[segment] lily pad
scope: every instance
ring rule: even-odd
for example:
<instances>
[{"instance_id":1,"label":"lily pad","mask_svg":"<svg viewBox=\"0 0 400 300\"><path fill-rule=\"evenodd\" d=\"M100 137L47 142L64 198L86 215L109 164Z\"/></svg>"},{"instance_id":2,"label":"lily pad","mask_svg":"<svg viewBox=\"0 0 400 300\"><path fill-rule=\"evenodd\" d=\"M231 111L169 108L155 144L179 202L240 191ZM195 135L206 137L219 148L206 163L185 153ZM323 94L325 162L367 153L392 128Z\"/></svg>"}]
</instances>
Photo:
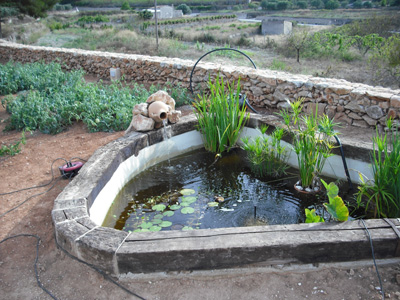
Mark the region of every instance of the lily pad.
<instances>
[{"instance_id":1,"label":"lily pad","mask_svg":"<svg viewBox=\"0 0 400 300\"><path fill-rule=\"evenodd\" d=\"M194 208L187 206L189 207L186 207L182 208L181 213L184 214L190 214L194 212L195 210Z\"/></svg>"},{"instance_id":2,"label":"lily pad","mask_svg":"<svg viewBox=\"0 0 400 300\"><path fill-rule=\"evenodd\" d=\"M195 193L195 190L191 189L182 189L181 191L180 189L180 194L185 195L191 195Z\"/></svg>"},{"instance_id":3,"label":"lily pad","mask_svg":"<svg viewBox=\"0 0 400 300\"><path fill-rule=\"evenodd\" d=\"M139 228L133 231L134 232L148 232L151 230L147 229L145 229Z\"/></svg>"},{"instance_id":4,"label":"lily pad","mask_svg":"<svg viewBox=\"0 0 400 300\"><path fill-rule=\"evenodd\" d=\"M171 205L170 208L172 210L177 210L181 208L182 207L178 204L173 204L175 205Z\"/></svg>"},{"instance_id":5,"label":"lily pad","mask_svg":"<svg viewBox=\"0 0 400 300\"><path fill-rule=\"evenodd\" d=\"M151 227L150 226L149 231L154 232L159 231L163 228L162 227L155 225Z\"/></svg>"},{"instance_id":6,"label":"lily pad","mask_svg":"<svg viewBox=\"0 0 400 300\"><path fill-rule=\"evenodd\" d=\"M219 205L219 203L217 202L210 202L206 204L210 207L215 207Z\"/></svg>"},{"instance_id":7,"label":"lily pad","mask_svg":"<svg viewBox=\"0 0 400 300\"><path fill-rule=\"evenodd\" d=\"M182 229L183 231L194 230L192 227L188 226L184 226Z\"/></svg>"},{"instance_id":8,"label":"lily pad","mask_svg":"<svg viewBox=\"0 0 400 300\"><path fill-rule=\"evenodd\" d=\"M162 227L170 227L172 224L172 222L168 221L164 221L160 223L159 226Z\"/></svg>"},{"instance_id":9,"label":"lily pad","mask_svg":"<svg viewBox=\"0 0 400 300\"><path fill-rule=\"evenodd\" d=\"M174 211L165 211L164 213L163 211L163 216L170 217L174 215Z\"/></svg>"},{"instance_id":10,"label":"lily pad","mask_svg":"<svg viewBox=\"0 0 400 300\"><path fill-rule=\"evenodd\" d=\"M158 214L154 216L153 220L156 219L162 219L163 217L163 215L162 214ZM165 213L166 212L162 213L165 214Z\"/></svg>"},{"instance_id":11,"label":"lily pad","mask_svg":"<svg viewBox=\"0 0 400 300\"><path fill-rule=\"evenodd\" d=\"M152 221L153 224L160 224L162 221L162 219L157 218L156 220L155 217Z\"/></svg>"},{"instance_id":12,"label":"lily pad","mask_svg":"<svg viewBox=\"0 0 400 300\"><path fill-rule=\"evenodd\" d=\"M183 197L181 198L183 202L193 203L194 202L197 200L197 197L189 196L191 197Z\"/></svg>"},{"instance_id":13,"label":"lily pad","mask_svg":"<svg viewBox=\"0 0 400 300\"><path fill-rule=\"evenodd\" d=\"M182 202L180 205L183 207L186 207L191 205L191 203L189 202L184 202L186 201Z\"/></svg>"},{"instance_id":14,"label":"lily pad","mask_svg":"<svg viewBox=\"0 0 400 300\"><path fill-rule=\"evenodd\" d=\"M166 209L166 205L162 204L159 204L152 206L152 209L156 211L164 211Z\"/></svg>"},{"instance_id":15,"label":"lily pad","mask_svg":"<svg viewBox=\"0 0 400 300\"><path fill-rule=\"evenodd\" d=\"M140 224L140 227L143 229L147 229L151 227L152 225L153 227L153 223L151 222L142 222L144 223Z\"/></svg>"}]
</instances>

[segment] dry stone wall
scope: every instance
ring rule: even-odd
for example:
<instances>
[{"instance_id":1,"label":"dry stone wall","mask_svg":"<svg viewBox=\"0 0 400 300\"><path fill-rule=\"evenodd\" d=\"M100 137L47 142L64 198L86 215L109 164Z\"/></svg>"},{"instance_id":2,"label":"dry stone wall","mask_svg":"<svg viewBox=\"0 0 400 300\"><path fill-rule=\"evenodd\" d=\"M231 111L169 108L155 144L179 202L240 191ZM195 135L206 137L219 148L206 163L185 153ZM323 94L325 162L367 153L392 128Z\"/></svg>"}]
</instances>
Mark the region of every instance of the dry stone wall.
<instances>
[{"instance_id":1,"label":"dry stone wall","mask_svg":"<svg viewBox=\"0 0 400 300\"><path fill-rule=\"evenodd\" d=\"M305 109L310 110L315 109L318 104L318 111L334 118L338 122L357 127L371 127L384 125L387 118L400 119L400 90L370 86L338 79L331 79L300 75L294 75L282 72L267 70L256 70L251 68L221 65L200 62L196 67L192 79L194 89L199 90L205 86L209 76L213 77L219 74L231 80L241 80L242 92L246 94L252 106L270 109L279 109L289 107L289 102L301 97L305 97ZM102 78L109 78L110 68L120 68L122 74L127 81L133 81L147 85L156 84L163 85L168 82L174 85L181 84L183 88L188 88L191 72L194 65L194 61L175 58L155 57L148 56L90 51L76 49L54 48L16 44L0 40L0 57L2 61L12 60L24 63L39 61L49 62L57 61L63 65L66 70L82 69L87 73Z\"/></svg>"}]
</instances>

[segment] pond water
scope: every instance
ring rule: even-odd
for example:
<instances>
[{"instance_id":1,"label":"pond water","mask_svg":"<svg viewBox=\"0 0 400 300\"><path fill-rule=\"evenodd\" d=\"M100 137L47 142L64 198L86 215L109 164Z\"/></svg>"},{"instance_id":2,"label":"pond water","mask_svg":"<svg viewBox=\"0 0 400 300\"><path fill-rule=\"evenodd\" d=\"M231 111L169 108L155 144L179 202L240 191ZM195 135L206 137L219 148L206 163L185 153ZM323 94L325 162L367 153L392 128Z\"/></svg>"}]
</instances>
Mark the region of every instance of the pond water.
<instances>
[{"instance_id":1,"label":"pond water","mask_svg":"<svg viewBox=\"0 0 400 300\"><path fill-rule=\"evenodd\" d=\"M304 196L293 189L293 185L297 180L296 170L284 178L257 178L253 176L247 163L244 151L237 149L216 161L215 155L204 150L196 150L174 158L156 165L141 173L128 183L116 198L103 226L107 226L128 232L133 231L186 230L205 228L215 228L283 224L294 224L305 221L304 208L316 208L317 212L323 214L322 203L326 202L325 195Z\"/></svg>"}]
</instances>

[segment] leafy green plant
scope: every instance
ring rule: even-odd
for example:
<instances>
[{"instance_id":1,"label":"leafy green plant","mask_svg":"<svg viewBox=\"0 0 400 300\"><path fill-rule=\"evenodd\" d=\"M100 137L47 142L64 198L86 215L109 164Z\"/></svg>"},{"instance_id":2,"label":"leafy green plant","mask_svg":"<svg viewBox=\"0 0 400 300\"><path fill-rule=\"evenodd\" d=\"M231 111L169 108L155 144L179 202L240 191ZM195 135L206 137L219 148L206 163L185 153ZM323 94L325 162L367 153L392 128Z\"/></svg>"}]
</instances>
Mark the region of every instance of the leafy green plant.
<instances>
[{"instance_id":1,"label":"leafy green plant","mask_svg":"<svg viewBox=\"0 0 400 300\"><path fill-rule=\"evenodd\" d=\"M235 83L225 85L222 77L218 75L214 85L210 78L209 82L210 96L203 95L201 101L194 103L195 112L198 122L198 128L202 134L206 150L219 154L225 151L229 151L236 143L243 127L249 116L246 112L246 106L240 107L239 103L240 91L240 78L238 81L236 91L234 87Z\"/></svg>"},{"instance_id":2,"label":"leafy green plant","mask_svg":"<svg viewBox=\"0 0 400 300\"><path fill-rule=\"evenodd\" d=\"M373 176L373 180L369 180L360 173L361 184L358 189L357 198L358 207L365 206L365 211L373 210L374 217L400 217L400 134L397 128L393 125L393 121L390 119L386 122L390 132L380 135L377 130L376 135L373 139L373 149L371 156Z\"/></svg>"},{"instance_id":3,"label":"leafy green plant","mask_svg":"<svg viewBox=\"0 0 400 300\"><path fill-rule=\"evenodd\" d=\"M25 132L22 132L21 135L21 139L16 142L16 143L8 145L2 145L2 147L0 149L0 156L3 156L8 155L13 156L19 153L21 150L20 148L21 144L24 145L26 144Z\"/></svg>"},{"instance_id":4,"label":"leafy green plant","mask_svg":"<svg viewBox=\"0 0 400 300\"><path fill-rule=\"evenodd\" d=\"M300 175L300 185L305 189L309 188L313 191L316 186L318 177L322 170L328 157L332 155L331 151L334 147L331 137L335 135L334 127L336 124L327 116L318 117L318 107L311 114L299 117L303 107L302 103L304 99L301 98L291 104L291 113L287 110L283 110L280 114L283 118L287 129L293 138L293 149L296 153Z\"/></svg>"},{"instance_id":5,"label":"leafy green plant","mask_svg":"<svg viewBox=\"0 0 400 300\"><path fill-rule=\"evenodd\" d=\"M335 221L339 221L343 222L348 220L349 215L349 211L347 207L340 196L338 196L339 190L338 186L332 182L328 184L323 180L321 178L321 181L325 187L329 201L329 203L324 203L324 206L327 211ZM315 209L310 210L305 208L306 219L306 223L310 223L325 222L324 218L317 215Z\"/></svg>"},{"instance_id":6,"label":"leafy green plant","mask_svg":"<svg viewBox=\"0 0 400 300\"><path fill-rule=\"evenodd\" d=\"M286 174L288 156L288 152L285 147L281 145L281 140L284 134L284 130L281 128L275 128L270 137L266 136L265 134L269 126L263 126L260 131L263 137L259 136L254 140L250 141L248 137L242 139L243 144L242 148L246 151L247 157L251 164L251 168L254 173L260 176L265 176L265 175L278 177Z\"/></svg>"}]
</instances>

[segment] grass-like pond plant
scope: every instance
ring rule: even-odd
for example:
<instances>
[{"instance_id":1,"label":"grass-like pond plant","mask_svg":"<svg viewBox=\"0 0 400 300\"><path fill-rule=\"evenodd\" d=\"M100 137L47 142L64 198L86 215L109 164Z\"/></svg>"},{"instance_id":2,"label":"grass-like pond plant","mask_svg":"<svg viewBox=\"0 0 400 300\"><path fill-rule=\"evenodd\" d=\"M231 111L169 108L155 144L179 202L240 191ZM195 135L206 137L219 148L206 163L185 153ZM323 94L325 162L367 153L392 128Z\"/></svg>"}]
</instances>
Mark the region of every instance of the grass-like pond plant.
<instances>
[{"instance_id":1,"label":"grass-like pond plant","mask_svg":"<svg viewBox=\"0 0 400 300\"><path fill-rule=\"evenodd\" d=\"M379 134L378 131L373 139L373 150L371 153L371 163L374 177L371 181L360 174L362 183L359 187L357 198L358 207L365 206L366 212L372 210L375 217L389 217L396 218L400 217L400 133L394 125L390 118L387 123L388 131L383 134Z\"/></svg>"},{"instance_id":2,"label":"grass-like pond plant","mask_svg":"<svg viewBox=\"0 0 400 300\"><path fill-rule=\"evenodd\" d=\"M219 154L225 151L228 151L235 146L243 127L249 116L246 112L246 106L239 106L240 88L240 78L235 89L235 83L225 85L222 77L217 76L215 83L209 80L209 85L210 95L203 95L200 101L194 103L195 113L198 120L198 128L203 136L205 150Z\"/></svg>"},{"instance_id":3,"label":"grass-like pond plant","mask_svg":"<svg viewBox=\"0 0 400 300\"><path fill-rule=\"evenodd\" d=\"M281 144L281 140L284 134L284 128L275 128L270 137L265 134L268 128L266 125L260 129L261 136L256 137L254 140L250 140L248 136L242 139L243 144L242 148L246 151L248 160L250 161L252 171L259 176L269 176L278 177L286 174L288 155L286 147Z\"/></svg>"},{"instance_id":4,"label":"grass-like pond plant","mask_svg":"<svg viewBox=\"0 0 400 300\"><path fill-rule=\"evenodd\" d=\"M318 106L315 111L308 115L300 116L303 106L303 99L301 98L291 104L291 111L285 110L280 113L284 120L287 129L293 138L293 149L297 156L298 164L300 175L300 181L298 186L307 191L315 191L319 189L318 184L318 177L322 170L328 157L332 155L332 150L335 146L331 138L336 134L334 130L335 123L327 115L318 116Z\"/></svg>"}]
</instances>

